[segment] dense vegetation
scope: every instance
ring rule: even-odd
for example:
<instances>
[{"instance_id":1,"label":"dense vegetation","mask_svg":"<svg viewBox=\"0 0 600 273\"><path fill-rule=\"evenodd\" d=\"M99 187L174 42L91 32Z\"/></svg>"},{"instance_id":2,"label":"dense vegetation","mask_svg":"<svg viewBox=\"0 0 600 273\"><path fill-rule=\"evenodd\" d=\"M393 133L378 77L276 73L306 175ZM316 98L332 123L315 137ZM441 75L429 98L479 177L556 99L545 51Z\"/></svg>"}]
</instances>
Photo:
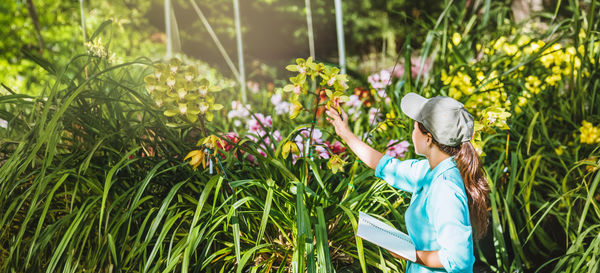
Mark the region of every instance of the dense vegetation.
<instances>
[{"instance_id":1,"label":"dense vegetation","mask_svg":"<svg viewBox=\"0 0 600 273\"><path fill-rule=\"evenodd\" d=\"M392 1L388 4L357 0L345 8L349 18L362 17L363 23L379 30L390 28L375 22L373 11L387 14L393 19L400 7L424 14L415 22L423 28L413 33L409 27L387 35L399 46L366 74L366 68L350 63L351 76L342 75L328 54L314 60L298 53L300 58L275 67L261 65L251 72L262 76L247 83L250 91L247 103L240 102L239 86L202 62L183 54L167 61L162 57L164 44L151 38L156 29L149 26L145 15L157 8L157 2L133 1L94 7L86 44L81 41L77 3L35 2L43 27L39 31L44 41L40 43L24 2L1 3L16 15L0 19L12 25L1 45L3 54L0 112L0 268L2 272L341 272L402 272L405 264L383 250L354 236L358 211L368 212L404 230L403 214L411 195L395 190L379 179L343 145L323 117L323 108L334 99L342 100L355 134L385 153L402 159L415 157L409 142L412 122L399 111L398 102L404 94L415 91L427 96L446 95L462 101L479 120L476 143L482 154L491 189L490 231L476 246L477 268L495 272L597 272L600 268L600 119L598 9L595 2L567 1L527 22L513 22L509 5L493 1L458 1L430 7ZM355 60L369 59L368 52L352 51L362 43L382 43L382 36L369 36L369 28L359 28L357 21L348 41ZM271 7L274 12L297 12L304 7L286 1L257 1L254 5ZM130 24L120 21L128 8L138 10ZM331 15L331 8L323 1L314 1L315 8ZM226 1L215 1L213 15L218 13ZM222 26L232 27L231 17L223 17ZM54 10L69 11L52 18ZM187 1L175 2L185 8Z\"/></svg>"}]
</instances>

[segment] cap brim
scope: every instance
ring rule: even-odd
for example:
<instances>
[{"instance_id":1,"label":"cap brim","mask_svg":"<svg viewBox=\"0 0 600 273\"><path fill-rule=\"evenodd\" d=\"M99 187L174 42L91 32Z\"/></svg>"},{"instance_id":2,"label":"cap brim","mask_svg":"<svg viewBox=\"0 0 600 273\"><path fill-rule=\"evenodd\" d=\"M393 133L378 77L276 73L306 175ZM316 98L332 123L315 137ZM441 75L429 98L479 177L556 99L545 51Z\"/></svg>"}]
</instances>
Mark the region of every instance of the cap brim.
<instances>
[{"instance_id":1,"label":"cap brim","mask_svg":"<svg viewBox=\"0 0 600 273\"><path fill-rule=\"evenodd\" d=\"M429 100L415 93L408 93L402 98L401 103L401 108L402 112L412 119L420 122L419 118L419 114L425 104Z\"/></svg>"}]
</instances>

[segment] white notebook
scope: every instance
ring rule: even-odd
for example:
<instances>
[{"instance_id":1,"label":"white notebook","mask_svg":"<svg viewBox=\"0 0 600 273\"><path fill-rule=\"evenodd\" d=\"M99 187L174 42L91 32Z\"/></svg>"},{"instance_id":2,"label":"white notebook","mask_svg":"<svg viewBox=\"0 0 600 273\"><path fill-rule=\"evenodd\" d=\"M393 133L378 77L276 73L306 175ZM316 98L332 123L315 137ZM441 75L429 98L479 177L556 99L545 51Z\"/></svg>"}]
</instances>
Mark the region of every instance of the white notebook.
<instances>
[{"instance_id":1,"label":"white notebook","mask_svg":"<svg viewBox=\"0 0 600 273\"><path fill-rule=\"evenodd\" d=\"M413 262L416 262L416 252L414 244L411 239L410 236L379 220L362 212L359 212L359 221L356 236L360 237L366 240L401 256Z\"/></svg>"}]
</instances>

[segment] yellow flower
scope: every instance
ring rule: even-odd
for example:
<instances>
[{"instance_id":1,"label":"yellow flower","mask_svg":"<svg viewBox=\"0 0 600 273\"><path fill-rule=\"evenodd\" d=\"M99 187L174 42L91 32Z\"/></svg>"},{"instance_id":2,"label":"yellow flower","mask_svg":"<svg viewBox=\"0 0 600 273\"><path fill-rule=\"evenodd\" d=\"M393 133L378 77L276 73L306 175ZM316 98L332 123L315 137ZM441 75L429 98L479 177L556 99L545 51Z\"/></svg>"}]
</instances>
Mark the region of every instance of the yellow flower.
<instances>
[{"instance_id":1,"label":"yellow flower","mask_svg":"<svg viewBox=\"0 0 600 273\"><path fill-rule=\"evenodd\" d=\"M298 116L300 112L303 108L302 104L299 101L295 100L297 101L293 101L291 105L290 118L291 119L293 119Z\"/></svg>"},{"instance_id":2,"label":"yellow flower","mask_svg":"<svg viewBox=\"0 0 600 273\"><path fill-rule=\"evenodd\" d=\"M522 96L519 96L518 99L518 105L521 106L525 106L527 103L527 98Z\"/></svg>"},{"instance_id":3,"label":"yellow flower","mask_svg":"<svg viewBox=\"0 0 600 273\"><path fill-rule=\"evenodd\" d=\"M498 51L499 50L503 47L506 41L506 37L502 36L503 37L498 38L494 44L493 46L494 50Z\"/></svg>"},{"instance_id":4,"label":"yellow flower","mask_svg":"<svg viewBox=\"0 0 600 273\"><path fill-rule=\"evenodd\" d=\"M458 46L460 43L462 38L460 34L455 32L454 34L453 32L452 39L452 43L455 45L453 46Z\"/></svg>"},{"instance_id":5,"label":"yellow flower","mask_svg":"<svg viewBox=\"0 0 600 273\"><path fill-rule=\"evenodd\" d=\"M216 156L218 147L224 147L225 145L225 141L217 136L215 135L210 135L198 141L197 146L205 145L203 146L207 148L215 150L214 151L214 156Z\"/></svg>"},{"instance_id":6,"label":"yellow flower","mask_svg":"<svg viewBox=\"0 0 600 273\"><path fill-rule=\"evenodd\" d=\"M555 153L559 156L561 156L564 152L563 148L564 147L560 146L559 147L555 149Z\"/></svg>"},{"instance_id":7,"label":"yellow flower","mask_svg":"<svg viewBox=\"0 0 600 273\"><path fill-rule=\"evenodd\" d=\"M203 166L204 169L206 165L204 158L205 160L205 156L203 151L199 150L193 150L188 153L184 159L184 161L188 159L189 158L191 158L190 162L189 162L192 167L195 170L201 163Z\"/></svg>"},{"instance_id":8,"label":"yellow flower","mask_svg":"<svg viewBox=\"0 0 600 273\"><path fill-rule=\"evenodd\" d=\"M541 82L538 77L534 75L531 75L526 78L526 82L525 85L527 89L528 90L534 94L538 94L540 90L539 86L541 85Z\"/></svg>"},{"instance_id":9,"label":"yellow flower","mask_svg":"<svg viewBox=\"0 0 600 273\"><path fill-rule=\"evenodd\" d=\"M332 173L336 173L339 171L343 172L345 170L343 169L344 165L348 162L345 161L338 155L333 154L329 160L327 164L327 167L332 170Z\"/></svg>"},{"instance_id":10,"label":"yellow flower","mask_svg":"<svg viewBox=\"0 0 600 273\"><path fill-rule=\"evenodd\" d=\"M545 44L545 42L544 42L540 40L533 42L527 47L525 47L523 51L527 54L531 55L529 54L535 53L541 49Z\"/></svg>"},{"instance_id":11,"label":"yellow flower","mask_svg":"<svg viewBox=\"0 0 600 273\"><path fill-rule=\"evenodd\" d=\"M517 44L520 48L521 47L527 44L531 41L531 39L530 37L526 35L521 35L523 36L520 36L517 42Z\"/></svg>"},{"instance_id":12,"label":"yellow flower","mask_svg":"<svg viewBox=\"0 0 600 273\"><path fill-rule=\"evenodd\" d=\"M282 148L282 157L285 159L287 159L288 155L289 155L290 151L294 154L299 155L299 149L296 143L291 141L287 141Z\"/></svg>"},{"instance_id":13,"label":"yellow flower","mask_svg":"<svg viewBox=\"0 0 600 273\"><path fill-rule=\"evenodd\" d=\"M546 54L540 57L540 62L547 68L549 68L553 63L554 65L554 55L552 54Z\"/></svg>"},{"instance_id":14,"label":"yellow flower","mask_svg":"<svg viewBox=\"0 0 600 273\"><path fill-rule=\"evenodd\" d=\"M516 54L517 53L519 48L516 45L512 44L508 44L508 43L503 45L503 50L508 56L512 56Z\"/></svg>"},{"instance_id":15,"label":"yellow flower","mask_svg":"<svg viewBox=\"0 0 600 273\"><path fill-rule=\"evenodd\" d=\"M593 124L585 120L583 122L582 120L582 125L579 130L581 134L580 141L581 143L592 144L600 143L600 127L596 127L592 125Z\"/></svg>"}]
</instances>

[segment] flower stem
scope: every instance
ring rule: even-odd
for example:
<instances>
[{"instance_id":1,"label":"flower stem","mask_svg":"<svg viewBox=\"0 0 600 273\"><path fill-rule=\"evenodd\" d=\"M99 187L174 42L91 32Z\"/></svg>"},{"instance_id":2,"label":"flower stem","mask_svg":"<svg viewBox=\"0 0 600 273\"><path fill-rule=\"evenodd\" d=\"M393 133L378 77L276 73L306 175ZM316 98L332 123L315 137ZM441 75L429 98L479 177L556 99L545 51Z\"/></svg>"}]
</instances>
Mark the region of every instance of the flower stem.
<instances>
[{"instance_id":1,"label":"flower stem","mask_svg":"<svg viewBox=\"0 0 600 273\"><path fill-rule=\"evenodd\" d=\"M315 102L316 107L315 105L313 112L313 118L311 123L311 127L309 135L309 139L307 148L308 148L304 156L305 156L305 164L306 176L308 179L309 173L309 168L307 160L309 160L309 158L307 158L313 154L311 154L312 142L312 137L316 122L316 121L319 99L319 98L315 91L314 95L315 94L316 95Z\"/></svg>"}]
</instances>

